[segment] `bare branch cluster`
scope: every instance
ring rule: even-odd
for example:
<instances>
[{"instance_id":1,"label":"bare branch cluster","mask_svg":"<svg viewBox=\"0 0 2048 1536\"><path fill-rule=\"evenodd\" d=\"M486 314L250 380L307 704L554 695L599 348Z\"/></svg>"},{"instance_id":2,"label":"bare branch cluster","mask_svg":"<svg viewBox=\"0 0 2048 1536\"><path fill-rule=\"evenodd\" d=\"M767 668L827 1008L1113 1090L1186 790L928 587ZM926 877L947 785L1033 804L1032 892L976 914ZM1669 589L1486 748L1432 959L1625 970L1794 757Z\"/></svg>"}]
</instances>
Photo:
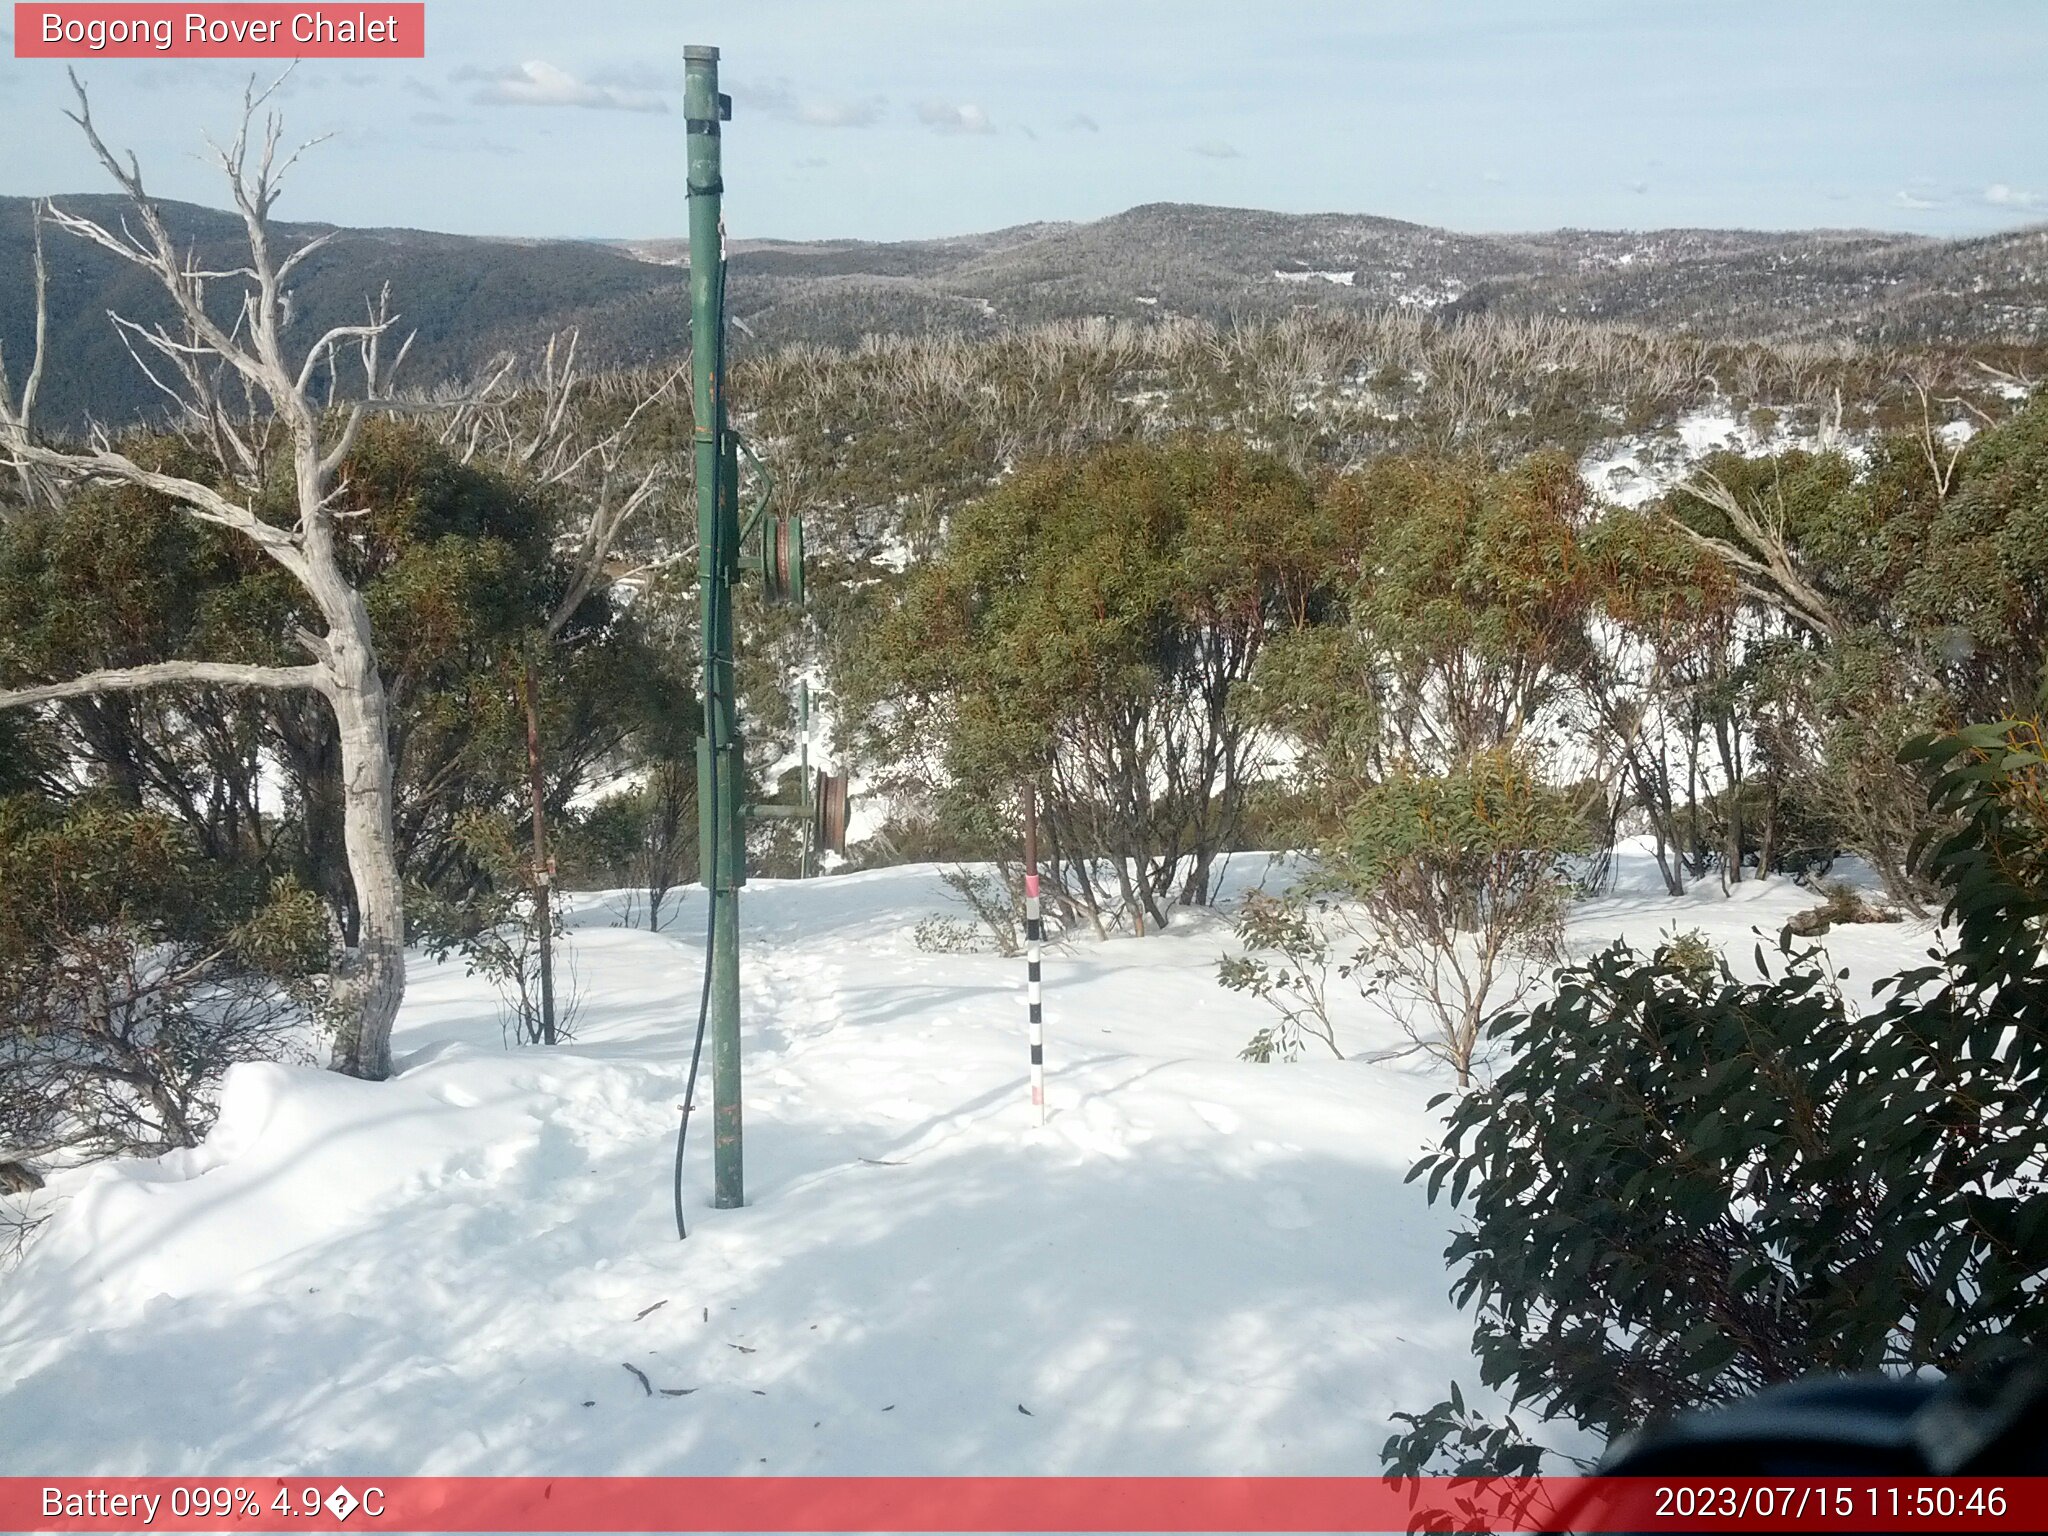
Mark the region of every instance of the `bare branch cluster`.
<instances>
[{"instance_id":1,"label":"bare branch cluster","mask_svg":"<svg viewBox=\"0 0 2048 1536\"><path fill-rule=\"evenodd\" d=\"M574 328L549 337L534 375L514 378L515 358L502 358L473 396L446 415L439 433L444 445L459 448L463 461L491 463L565 495L576 511L570 584L548 617L544 633L551 640L596 590L645 575L653 566L614 569L614 556L623 530L673 481L674 463L638 452L640 432L651 409L673 400L688 363L647 381L620 422L604 431L593 425L589 382L576 366L579 334Z\"/></svg>"}]
</instances>

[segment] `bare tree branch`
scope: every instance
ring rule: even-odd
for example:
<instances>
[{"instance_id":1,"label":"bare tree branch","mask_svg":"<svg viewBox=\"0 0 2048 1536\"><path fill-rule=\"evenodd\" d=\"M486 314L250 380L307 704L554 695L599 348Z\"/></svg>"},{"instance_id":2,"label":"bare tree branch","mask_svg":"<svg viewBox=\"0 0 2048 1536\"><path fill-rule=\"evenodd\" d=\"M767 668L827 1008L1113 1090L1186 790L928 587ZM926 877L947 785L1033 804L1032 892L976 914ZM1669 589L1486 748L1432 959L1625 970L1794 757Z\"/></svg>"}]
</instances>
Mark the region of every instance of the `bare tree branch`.
<instances>
[{"instance_id":1,"label":"bare tree branch","mask_svg":"<svg viewBox=\"0 0 2048 1536\"><path fill-rule=\"evenodd\" d=\"M70 698L177 685L205 685L238 688L305 689L324 691L330 682L325 668L316 664L288 667L194 661L171 661L130 668L101 670L62 682L0 691L0 710Z\"/></svg>"},{"instance_id":2,"label":"bare tree branch","mask_svg":"<svg viewBox=\"0 0 2048 1536\"><path fill-rule=\"evenodd\" d=\"M1955 469L1963 448L1963 442L1959 441L1949 446L1946 462L1943 462L1941 433L1933 424L1930 391L1924 379L1915 374L1911 382L1918 396L1922 415L1919 444L1933 476L1938 500L1945 501L1953 481Z\"/></svg>"},{"instance_id":3,"label":"bare tree branch","mask_svg":"<svg viewBox=\"0 0 2048 1536\"><path fill-rule=\"evenodd\" d=\"M1709 472L1699 472L1677 488L1723 513L1742 542L1738 543L1704 535L1675 517L1667 517L1669 525L1697 546L1717 555L1744 577L1742 585L1751 596L1799 621L1819 634L1838 639L1847 628L1831 604L1799 571L1785 537L1782 516L1767 521L1742 503L1725 483Z\"/></svg>"},{"instance_id":4,"label":"bare tree branch","mask_svg":"<svg viewBox=\"0 0 2048 1536\"><path fill-rule=\"evenodd\" d=\"M253 513L199 482L146 469L121 452L103 447L92 453L63 452L28 443L13 443L3 463L38 465L88 479L128 483L157 492L181 502L187 514L198 520L234 529L262 547L271 557L297 577L307 571L303 552L293 534L258 519Z\"/></svg>"}]
</instances>

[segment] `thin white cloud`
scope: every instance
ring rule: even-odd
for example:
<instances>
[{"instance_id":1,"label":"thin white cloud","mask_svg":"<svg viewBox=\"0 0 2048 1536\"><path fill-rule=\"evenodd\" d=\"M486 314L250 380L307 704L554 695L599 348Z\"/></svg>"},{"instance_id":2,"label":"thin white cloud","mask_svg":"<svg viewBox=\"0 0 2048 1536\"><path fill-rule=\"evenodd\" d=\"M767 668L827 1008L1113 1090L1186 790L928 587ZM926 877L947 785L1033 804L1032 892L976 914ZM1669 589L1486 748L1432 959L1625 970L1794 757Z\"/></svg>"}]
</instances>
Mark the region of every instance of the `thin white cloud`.
<instances>
[{"instance_id":1,"label":"thin white cloud","mask_svg":"<svg viewBox=\"0 0 2048 1536\"><path fill-rule=\"evenodd\" d=\"M2005 183L1995 183L1984 189L1983 202L1994 206L2027 209L2038 207L2048 200L2038 193L2016 189Z\"/></svg>"},{"instance_id":2,"label":"thin white cloud","mask_svg":"<svg viewBox=\"0 0 2048 1536\"><path fill-rule=\"evenodd\" d=\"M796 120L806 125L830 128L862 128L872 126L880 121L886 108L886 99L879 96L856 101L816 100L801 103L796 112Z\"/></svg>"},{"instance_id":3,"label":"thin white cloud","mask_svg":"<svg viewBox=\"0 0 2048 1536\"><path fill-rule=\"evenodd\" d=\"M857 99L848 99L800 95L786 80L767 84L747 85L735 84L732 94L741 109L763 112L775 118L808 126L828 128L866 128L880 122L886 110L886 98L879 96Z\"/></svg>"},{"instance_id":4,"label":"thin white cloud","mask_svg":"<svg viewBox=\"0 0 2048 1536\"><path fill-rule=\"evenodd\" d=\"M1894 203L1898 208L1914 211L1923 211L1937 209L1944 206L1944 200L1937 198L1928 198L1903 189L1895 194Z\"/></svg>"},{"instance_id":5,"label":"thin white cloud","mask_svg":"<svg viewBox=\"0 0 2048 1536\"><path fill-rule=\"evenodd\" d=\"M652 94L681 92L685 81L680 70L668 70L642 63L606 65L591 71L588 78L593 85L616 87Z\"/></svg>"},{"instance_id":6,"label":"thin white cloud","mask_svg":"<svg viewBox=\"0 0 2048 1536\"><path fill-rule=\"evenodd\" d=\"M928 99L917 106L917 114L920 121L937 131L951 133L987 134L994 131L994 125L981 107L972 103L957 104Z\"/></svg>"},{"instance_id":7,"label":"thin white cloud","mask_svg":"<svg viewBox=\"0 0 2048 1536\"><path fill-rule=\"evenodd\" d=\"M1208 140L1191 146L1191 150L1194 154L1213 159L1229 159L1239 157L1240 152L1233 144L1219 140Z\"/></svg>"},{"instance_id":8,"label":"thin white cloud","mask_svg":"<svg viewBox=\"0 0 2048 1536\"><path fill-rule=\"evenodd\" d=\"M495 106L565 107L601 110L664 113L670 109L665 101L650 92L596 84L582 80L547 61L533 60L512 68L485 70L468 67L455 71L450 79L480 82L470 99L477 104Z\"/></svg>"}]
</instances>

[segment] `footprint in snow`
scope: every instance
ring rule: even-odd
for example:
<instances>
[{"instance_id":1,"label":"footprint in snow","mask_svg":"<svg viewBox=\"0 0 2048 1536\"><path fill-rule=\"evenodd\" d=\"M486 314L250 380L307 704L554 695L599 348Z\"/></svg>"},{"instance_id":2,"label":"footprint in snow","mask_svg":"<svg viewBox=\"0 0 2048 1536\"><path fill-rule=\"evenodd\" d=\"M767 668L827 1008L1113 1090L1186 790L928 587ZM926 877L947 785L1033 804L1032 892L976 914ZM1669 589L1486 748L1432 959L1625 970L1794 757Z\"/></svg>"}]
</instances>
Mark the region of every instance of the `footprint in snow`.
<instances>
[{"instance_id":1,"label":"footprint in snow","mask_svg":"<svg viewBox=\"0 0 2048 1536\"><path fill-rule=\"evenodd\" d=\"M1226 1107L1203 1101L1191 1101L1190 1106L1194 1113L1220 1134L1231 1135L1236 1133L1241 1124L1238 1116Z\"/></svg>"},{"instance_id":2,"label":"footprint in snow","mask_svg":"<svg viewBox=\"0 0 2048 1536\"><path fill-rule=\"evenodd\" d=\"M1122 1159L1132 1155L1120 1130L1114 1126L1088 1123L1086 1113L1080 1121L1071 1116L1060 1116L1053 1123L1059 1134L1081 1151Z\"/></svg>"}]
</instances>

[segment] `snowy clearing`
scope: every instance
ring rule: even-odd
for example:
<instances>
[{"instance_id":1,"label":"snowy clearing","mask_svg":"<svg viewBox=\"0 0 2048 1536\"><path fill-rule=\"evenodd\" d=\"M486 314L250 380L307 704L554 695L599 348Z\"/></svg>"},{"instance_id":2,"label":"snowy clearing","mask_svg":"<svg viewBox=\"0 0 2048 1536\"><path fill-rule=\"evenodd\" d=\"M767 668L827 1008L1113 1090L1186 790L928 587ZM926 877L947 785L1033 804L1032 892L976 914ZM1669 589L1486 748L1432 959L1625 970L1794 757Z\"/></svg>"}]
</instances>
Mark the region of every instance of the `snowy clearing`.
<instances>
[{"instance_id":1,"label":"snowy clearing","mask_svg":"<svg viewBox=\"0 0 2048 1536\"><path fill-rule=\"evenodd\" d=\"M1078 942L1046 959L1050 1122L1039 1131L1027 1101L1020 960L919 952L913 926L955 903L930 865L801 882L754 882L743 899L748 1209L709 1210L708 1113L692 1127L686 1245L672 1231L669 1163L696 1002L702 894L692 887L661 934L618 927L614 898L579 896L571 950L581 1003L575 1043L553 1052L503 1047L495 997L456 967L414 959L393 1081L371 1085L307 1069L256 1064L233 1071L218 1128L197 1152L58 1174L39 1202L53 1217L0 1294L0 1473L37 1475L275 1469L301 1473L1347 1474L1376 1470L1390 1411L1435 1403L1455 1375L1477 1385L1441 1258L1449 1221L1402 1177L1431 1134L1436 1068L1317 1060L1260 1067L1236 1056L1265 1013L1213 979L1230 934L1221 915L1185 912L1163 937ZM1617 890L1578 909L1573 949L1699 926L1747 973L1752 943L1815 897L1785 880L1667 899L1641 853L1623 854ZM1927 948L1925 924L1837 929L1829 945L1856 990ZM1399 1043L1391 1021L1357 1019L1346 1050ZM1232 890L1268 872L1264 859L1239 857Z\"/></svg>"},{"instance_id":2,"label":"snowy clearing","mask_svg":"<svg viewBox=\"0 0 2048 1536\"><path fill-rule=\"evenodd\" d=\"M1356 269L1342 270L1312 270L1294 271L1274 270L1273 277L1279 281L1303 283L1318 280L1342 286L1351 286L1355 284Z\"/></svg>"}]
</instances>

